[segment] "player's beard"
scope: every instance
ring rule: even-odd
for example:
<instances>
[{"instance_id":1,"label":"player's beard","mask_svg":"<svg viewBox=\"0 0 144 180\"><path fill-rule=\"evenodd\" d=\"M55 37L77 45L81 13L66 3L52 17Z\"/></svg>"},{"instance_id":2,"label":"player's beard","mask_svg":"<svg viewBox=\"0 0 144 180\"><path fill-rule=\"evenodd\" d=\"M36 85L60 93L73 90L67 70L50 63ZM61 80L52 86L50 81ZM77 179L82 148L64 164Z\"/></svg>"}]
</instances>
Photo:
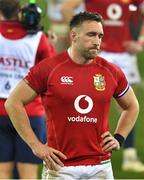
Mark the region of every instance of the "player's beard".
<instances>
[{"instance_id":1,"label":"player's beard","mask_svg":"<svg viewBox=\"0 0 144 180\"><path fill-rule=\"evenodd\" d=\"M84 55L85 59L95 59L98 53L99 53L99 49L97 48L93 49L95 48L91 49L93 48L86 50L83 52L83 57Z\"/></svg>"}]
</instances>

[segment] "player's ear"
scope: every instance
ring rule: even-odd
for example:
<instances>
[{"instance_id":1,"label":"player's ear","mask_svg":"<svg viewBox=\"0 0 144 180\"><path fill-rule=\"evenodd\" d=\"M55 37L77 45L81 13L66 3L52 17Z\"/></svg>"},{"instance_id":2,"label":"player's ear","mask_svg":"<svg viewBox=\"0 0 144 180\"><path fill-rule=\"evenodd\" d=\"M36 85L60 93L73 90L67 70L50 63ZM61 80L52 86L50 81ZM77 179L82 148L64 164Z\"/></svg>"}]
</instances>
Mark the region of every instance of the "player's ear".
<instances>
[{"instance_id":1,"label":"player's ear","mask_svg":"<svg viewBox=\"0 0 144 180\"><path fill-rule=\"evenodd\" d=\"M71 29L70 36L71 41L75 41L76 39L76 33L73 29L72 31Z\"/></svg>"}]
</instances>

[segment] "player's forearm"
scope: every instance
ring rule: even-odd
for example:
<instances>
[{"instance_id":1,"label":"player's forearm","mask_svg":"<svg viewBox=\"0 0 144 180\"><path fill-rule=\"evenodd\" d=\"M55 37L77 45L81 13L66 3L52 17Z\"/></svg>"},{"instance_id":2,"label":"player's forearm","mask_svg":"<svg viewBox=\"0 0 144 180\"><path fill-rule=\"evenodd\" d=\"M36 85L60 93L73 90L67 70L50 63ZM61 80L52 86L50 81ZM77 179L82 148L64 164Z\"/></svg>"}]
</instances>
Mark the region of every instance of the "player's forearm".
<instances>
[{"instance_id":1,"label":"player's forearm","mask_svg":"<svg viewBox=\"0 0 144 180\"><path fill-rule=\"evenodd\" d=\"M129 133L132 129L133 128L138 116L139 110L139 106L137 102L134 103L136 104L134 104L126 110L123 111L119 119L117 127L115 131L115 133L117 133L121 135L125 138L127 137Z\"/></svg>"},{"instance_id":2,"label":"player's forearm","mask_svg":"<svg viewBox=\"0 0 144 180\"><path fill-rule=\"evenodd\" d=\"M33 131L30 124L29 119L24 108L24 105L20 101L13 97L11 97L6 101L5 106L7 112L10 118L13 125L17 131L18 133L25 142L32 148L36 146L39 142L39 141Z\"/></svg>"},{"instance_id":3,"label":"player's forearm","mask_svg":"<svg viewBox=\"0 0 144 180\"><path fill-rule=\"evenodd\" d=\"M61 6L61 13L63 17L64 22L69 23L69 22L74 14L75 9L79 6L80 6L83 1L84 0L66 0L68 1L64 1Z\"/></svg>"}]
</instances>

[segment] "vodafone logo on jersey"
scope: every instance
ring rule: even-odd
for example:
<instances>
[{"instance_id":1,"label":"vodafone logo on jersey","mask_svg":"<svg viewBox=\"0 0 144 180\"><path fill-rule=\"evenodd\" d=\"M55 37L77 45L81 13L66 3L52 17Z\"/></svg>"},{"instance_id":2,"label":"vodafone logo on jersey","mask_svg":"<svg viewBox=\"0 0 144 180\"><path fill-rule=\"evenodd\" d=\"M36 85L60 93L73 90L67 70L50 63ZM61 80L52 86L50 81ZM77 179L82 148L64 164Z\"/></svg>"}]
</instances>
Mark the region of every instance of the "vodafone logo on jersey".
<instances>
[{"instance_id":1,"label":"vodafone logo on jersey","mask_svg":"<svg viewBox=\"0 0 144 180\"><path fill-rule=\"evenodd\" d=\"M121 18L122 14L122 9L120 5L115 3L113 3L109 5L107 9L107 14L109 18L113 20L117 20Z\"/></svg>"},{"instance_id":2,"label":"vodafone logo on jersey","mask_svg":"<svg viewBox=\"0 0 144 180\"><path fill-rule=\"evenodd\" d=\"M81 95L77 97L74 102L74 106L76 110L77 111L82 114L87 114L88 113L92 110L93 106L93 102L91 98L89 96L85 95ZM85 108L81 108L80 106L80 102L82 98L83 100L83 97L86 102L87 100L88 106Z\"/></svg>"},{"instance_id":3,"label":"vodafone logo on jersey","mask_svg":"<svg viewBox=\"0 0 144 180\"><path fill-rule=\"evenodd\" d=\"M123 10L120 4L116 3L111 3L107 8L106 12L108 19L104 20L104 25L109 26L123 26L124 23L121 19L121 18L123 14Z\"/></svg>"},{"instance_id":4,"label":"vodafone logo on jersey","mask_svg":"<svg viewBox=\"0 0 144 180\"><path fill-rule=\"evenodd\" d=\"M77 97L76 98L74 102L74 107L77 112L84 115L85 116L81 116L79 115L75 117L75 116L68 117L68 121L70 122L83 123L97 123L97 118L95 117L89 117L84 114L87 114L92 110L93 106L93 102L92 98L86 95L81 95ZM81 104L81 102L82 100L85 105L86 103L86 106L82 108L80 104Z\"/></svg>"}]
</instances>

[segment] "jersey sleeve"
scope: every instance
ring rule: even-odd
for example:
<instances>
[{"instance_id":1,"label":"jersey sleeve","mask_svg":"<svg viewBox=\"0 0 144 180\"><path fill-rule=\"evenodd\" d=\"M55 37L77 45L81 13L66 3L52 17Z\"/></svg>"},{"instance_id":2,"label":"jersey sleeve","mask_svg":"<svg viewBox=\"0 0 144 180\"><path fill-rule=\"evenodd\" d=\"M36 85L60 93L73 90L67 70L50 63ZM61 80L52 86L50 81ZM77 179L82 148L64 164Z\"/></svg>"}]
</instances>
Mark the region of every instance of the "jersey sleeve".
<instances>
[{"instance_id":1,"label":"jersey sleeve","mask_svg":"<svg viewBox=\"0 0 144 180\"><path fill-rule=\"evenodd\" d=\"M23 79L27 81L29 86L33 89L39 94L43 94L46 91L47 87L47 82L49 74L50 71L48 66L47 63L50 60L46 58L46 59L43 60L43 61L32 67L27 75L27 76Z\"/></svg>"},{"instance_id":2,"label":"jersey sleeve","mask_svg":"<svg viewBox=\"0 0 144 180\"><path fill-rule=\"evenodd\" d=\"M127 80L122 70L118 67L117 68L117 74L116 78L117 76L116 82L117 80L117 85L116 89L114 93L114 97L117 98L121 97L128 91L129 87L128 81Z\"/></svg>"},{"instance_id":3,"label":"jersey sleeve","mask_svg":"<svg viewBox=\"0 0 144 180\"><path fill-rule=\"evenodd\" d=\"M36 56L36 63L37 63L46 58L52 57L56 55L56 51L52 44L50 43L47 37L43 32L39 43L39 44Z\"/></svg>"}]
</instances>

